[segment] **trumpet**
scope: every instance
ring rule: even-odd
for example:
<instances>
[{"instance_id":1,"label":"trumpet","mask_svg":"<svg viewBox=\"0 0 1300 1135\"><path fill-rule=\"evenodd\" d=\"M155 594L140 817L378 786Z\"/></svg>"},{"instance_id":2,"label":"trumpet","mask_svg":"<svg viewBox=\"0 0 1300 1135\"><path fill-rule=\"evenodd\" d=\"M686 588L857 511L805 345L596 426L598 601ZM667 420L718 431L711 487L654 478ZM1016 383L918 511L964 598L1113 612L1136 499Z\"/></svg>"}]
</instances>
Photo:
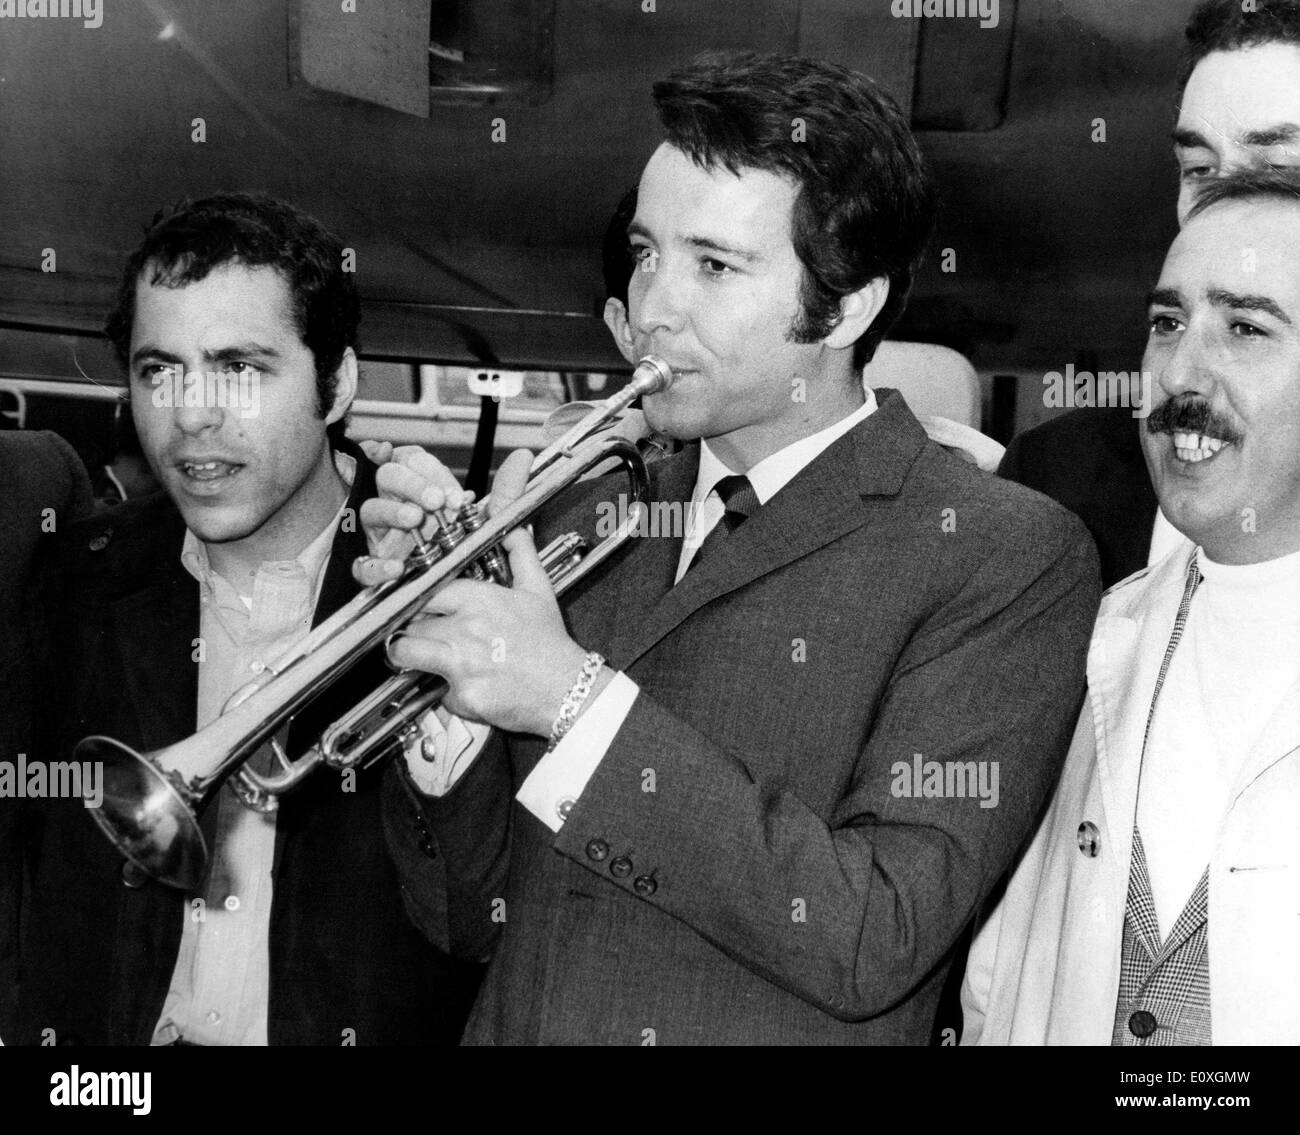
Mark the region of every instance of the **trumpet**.
<instances>
[{"instance_id":1,"label":"trumpet","mask_svg":"<svg viewBox=\"0 0 1300 1135\"><path fill-rule=\"evenodd\" d=\"M440 677L418 671L399 671L326 729L317 742L293 759L275 736L307 705L380 644L386 645L451 580L468 577L510 584L508 561L499 546L507 534L528 520L557 494L597 467L614 460L628 476L630 504L618 528L593 548L573 532L553 540L539 554L558 596L575 585L635 534L650 491L645 463L633 442L607 429L636 398L670 389L675 377L664 361L648 355L639 362L628 385L596 407L534 459L522 495L487 518L475 504L468 505L449 523L436 515L432 540L419 535L399 579L366 589L300 640L279 660L231 698L218 718L184 741L144 754L108 737L91 735L75 746L75 759L101 763L103 792L101 806L88 810L105 835L130 862L157 881L186 890L196 889L206 875L209 853L196 813L227 780L243 805L265 813L277 809L280 797L321 766L339 770L367 768L418 731L418 717L439 704L448 689ZM274 768L270 773L256 772L248 763L265 744L271 751Z\"/></svg>"}]
</instances>

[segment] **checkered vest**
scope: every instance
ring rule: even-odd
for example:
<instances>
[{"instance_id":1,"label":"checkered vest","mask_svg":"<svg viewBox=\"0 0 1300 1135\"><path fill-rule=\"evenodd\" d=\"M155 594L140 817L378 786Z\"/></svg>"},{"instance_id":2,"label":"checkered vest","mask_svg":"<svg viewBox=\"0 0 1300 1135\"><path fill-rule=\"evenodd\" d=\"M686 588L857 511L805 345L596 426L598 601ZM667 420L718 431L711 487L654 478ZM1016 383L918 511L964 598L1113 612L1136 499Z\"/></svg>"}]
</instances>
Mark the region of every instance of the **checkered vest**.
<instances>
[{"instance_id":1,"label":"checkered vest","mask_svg":"<svg viewBox=\"0 0 1300 1135\"><path fill-rule=\"evenodd\" d=\"M1208 961L1208 867L1166 939L1161 942L1142 840L1135 828L1123 934L1120 983L1112 1035L1112 1046L1207 1046L1211 1044L1210 979Z\"/></svg>"}]
</instances>

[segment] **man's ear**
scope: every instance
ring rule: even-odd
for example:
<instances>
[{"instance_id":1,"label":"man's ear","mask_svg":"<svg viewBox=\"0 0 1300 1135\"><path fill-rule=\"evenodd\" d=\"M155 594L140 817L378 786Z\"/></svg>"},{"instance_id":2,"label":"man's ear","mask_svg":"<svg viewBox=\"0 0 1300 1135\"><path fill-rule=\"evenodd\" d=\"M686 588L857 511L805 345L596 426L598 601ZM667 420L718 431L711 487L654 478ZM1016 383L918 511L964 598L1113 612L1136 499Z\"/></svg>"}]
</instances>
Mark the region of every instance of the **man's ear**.
<instances>
[{"instance_id":1,"label":"man's ear","mask_svg":"<svg viewBox=\"0 0 1300 1135\"><path fill-rule=\"evenodd\" d=\"M612 297L607 299L604 309L603 318L613 337L617 348L628 363L635 363L635 353L626 306L622 301Z\"/></svg>"},{"instance_id":2,"label":"man's ear","mask_svg":"<svg viewBox=\"0 0 1300 1135\"><path fill-rule=\"evenodd\" d=\"M890 288L888 277L880 276L870 281L861 288L842 297L840 303L840 320L823 341L829 348L838 349L850 347L867 332L887 301Z\"/></svg>"},{"instance_id":3,"label":"man's ear","mask_svg":"<svg viewBox=\"0 0 1300 1135\"><path fill-rule=\"evenodd\" d=\"M325 416L326 425L330 425L344 417L356 396L358 385L358 362L353 348L347 347L335 373L336 383L334 401Z\"/></svg>"}]
</instances>

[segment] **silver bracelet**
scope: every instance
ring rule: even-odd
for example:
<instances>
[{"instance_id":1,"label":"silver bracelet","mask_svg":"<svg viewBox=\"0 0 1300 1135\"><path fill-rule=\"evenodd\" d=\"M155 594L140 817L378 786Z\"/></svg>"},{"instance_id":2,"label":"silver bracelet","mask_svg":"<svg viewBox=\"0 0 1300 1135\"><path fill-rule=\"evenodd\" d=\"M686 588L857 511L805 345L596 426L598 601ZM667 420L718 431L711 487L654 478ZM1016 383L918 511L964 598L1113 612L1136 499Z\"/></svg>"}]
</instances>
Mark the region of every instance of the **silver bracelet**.
<instances>
[{"instance_id":1,"label":"silver bracelet","mask_svg":"<svg viewBox=\"0 0 1300 1135\"><path fill-rule=\"evenodd\" d=\"M605 662L604 656L592 650L587 655L577 680L564 698L559 712L552 726L547 751L552 752L573 726L580 710L589 696L596 678Z\"/></svg>"}]
</instances>

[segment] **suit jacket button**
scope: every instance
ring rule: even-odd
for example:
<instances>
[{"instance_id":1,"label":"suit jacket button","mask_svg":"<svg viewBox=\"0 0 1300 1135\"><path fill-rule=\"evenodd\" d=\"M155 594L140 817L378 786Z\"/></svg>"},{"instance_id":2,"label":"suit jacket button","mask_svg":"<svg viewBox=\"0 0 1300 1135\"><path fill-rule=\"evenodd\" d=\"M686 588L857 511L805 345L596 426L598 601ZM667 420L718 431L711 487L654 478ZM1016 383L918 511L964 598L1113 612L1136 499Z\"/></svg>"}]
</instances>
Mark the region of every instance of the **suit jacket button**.
<instances>
[{"instance_id":1,"label":"suit jacket button","mask_svg":"<svg viewBox=\"0 0 1300 1135\"><path fill-rule=\"evenodd\" d=\"M605 860L608 856L609 852L609 846L605 841L598 839L592 839L586 846L586 853L589 859L598 862Z\"/></svg>"},{"instance_id":2,"label":"suit jacket button","mask_svg":"<svg viewBox=\"0 0 1300 1135\"><path fill-rule=\"evenodd\" d=\"M121 870L121 877L125 886L132 889L140 889L149 881L146 873L132 861L129 860L123 863Z\"/></svg>"},{"instance_id":3,"label":"suit jacket button","mask_svg":"<svg viewBox=\"0 0 1300 1135\"><path fill-rule=\"evenodd\" d=\"M113 529L109 529L90 540L88 546L90 551L97 552L103 551L109 544Z\"/></svg>"},{"instance_id":4,"label":"suit jacket button","mask_svg":"<svg viewBox=\"0 0 1300 1135\"><path fill-rule=\"evenodd\" d=\"M631 874L633 870L633 864L629 857L623 856L619 856L612 860L609 865L609 870L611 874L617 878L625 878Z\"/></svg>"},{"instance_id":5,"label":"suit jacket button","mask_svg":"<svg viewBox=\"0 0 1300 1135\"><path fill-rule=\"evenodd\" d=\"M1100 835L1098 827L1090 821L1085 821L1078 826L1077 837L1078 846L1082 854L1091 858L1097 857L1099 853L1100 841Z\"/></svg>"},{"instance_id":6,"label":"suit jacket button","mask_svg":"<svg viewBox=\"0 0 1300 1135\"><path fill-rule=\"evenodd\" d=\"M1133 1035L1139 1038L1147 1038L1155 1032L1158 1026L1157 1020L1153 1014L1145 1010L1138 1010L1131 1015L1128 1021L1128 1028Z\"/></svg>"},{"instance_id":7,"label":"suit jacket button","mask_svg":"<svg viewBox=\"0 0 1300 1135\"><path fill-rule=\"evenodd\" d=\"M647 899L657 892L657 881L651 876L643 875L636 878L633 883L633 889L636 894Z\"/></svg>"}]
</instances>

